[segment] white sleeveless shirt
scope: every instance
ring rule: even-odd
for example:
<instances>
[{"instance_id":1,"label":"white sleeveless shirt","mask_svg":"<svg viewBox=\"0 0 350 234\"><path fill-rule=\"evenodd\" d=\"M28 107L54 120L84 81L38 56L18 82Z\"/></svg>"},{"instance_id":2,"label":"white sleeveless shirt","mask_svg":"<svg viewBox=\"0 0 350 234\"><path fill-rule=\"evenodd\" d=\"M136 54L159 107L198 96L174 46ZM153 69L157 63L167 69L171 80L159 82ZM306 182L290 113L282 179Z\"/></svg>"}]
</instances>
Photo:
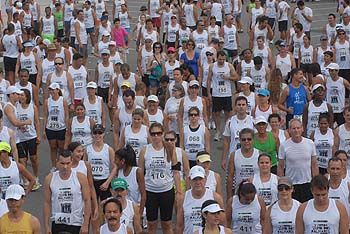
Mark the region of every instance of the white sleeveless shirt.
<instances>
[{"instance_id":1,"label":"white sleeveless shirt","mask_svg":"<svg viewBox=\"0 0 350 234\"><path fill-rule=\"evenodd\" d=\"M92 173L94 180L103 180L108 178L110 173L110 167L111 163L109 159L109 146L108 144L104 144L103 148L98 153L93 147L93 143L86 148L89 163L90 162L92 169Z\"/></svg>"},{"instance_id":2,"label":"white sleeveless shirt","mask_svg":"<svg viewBox=\"0 0 350 234\"><path fill-rule=\"evenodd\" d=\"M251 157L247 158L242 154L241 149L236 150L235 153L234 161L235 169L235 179L237 186L242 180L247 179L252 177L259 172L258 162L259 152L258 150L254 148L253 153Z\"/></svg>"},{"instance_id":3,"label":"white sleeveless shirt","mask_svg":"<svg viewBox=\"0 0 350 234\"><path fill-rule=\"evenodd\" d=\"M48 118L46 128L50 130L57 131L58 131L62 130L66 128L65 120L64 107L63 102L63 98L61 95L57 101L53 100L52 97L49 97L48 102Z\"/></svg>"},{"instance_id":4,"label":"white sleeveless shirt","mask_svg":"<svg viewBox=\"0 0 350 234\"><path fill-rule=\"evenodd\" d=\"M14 161L10 160L10 165L8 168L4 168L0 162L0 192L3 194L1 195L5 195L7 189L10 185L15 184L20 184L20 175L17 163Z\"/></svg>"},{"instance_id":5,"label":"white sleeveless shirt","mask_svg":"<svg viewBox=\"0 0 350 234\"><path fill-rule=\"evenodd\" d=\"M88 97L84 98L83 104L84 104L86 111L86 115L93 119L95 122L95 124L101 124L102 122L102 99L100 96L96 96L96 98L95 103L90 103L89 99Z\"/></svg>"},{"instance_id":6,"label":"white sleeveless shirt","mask_svg":"<svg viewBox=\"0 0 350 234\"><path fill-rule=\"evenodd\" d=\"M84 122L79 122L76 116L74 116L72 120L71 132L72 134L72 142L76 142L76 141L82 144L84 147L91 144L93 140L92 137L92 135L90 123L90 118L87 116L86 115L83 121Z\"/></svg>"},{"instance_id":7,"label":"white sleeveless shirt","mask_svg":"<svg viewBox=\"0 0 350 234\"><path fill-rule=\"evenodd\" d=\"M148 135L147 126L142 124L141 127L138 132L134 133L132 129L131 125L126 126L124 129L125 142L125 146L128 145L130 145L133 149L136 155L136 159L138 163L139 155L139 154L142 148L148 144Z\"/></svg>"},{"instance_id":8,"label":"white sleeveless shirt","mask_svg":"<svg viewBox=\"0 0 350 234\"><path fill-rule=\"evenodd\" d=\"M129 174L130 175L125 176L123 170L124 169L119 169L118 172L117 176L118 178L122 178L126 180L128 185L128 198L134 202L138 204L140 204L141 198L140 190L139 189L139 185L137 181L137 171L138 167L134 166L131 170Z\"/></svg>"},{"instance_id":9,"label":"white sleeveless shirt","mask_svg":"<svg viewBox=\"0 0 350 234\"><path fill-rule=\"evenodd\" d=\"M293 199L292 202L292 206L290 210L288 211L284 211L282 210L277 201L273 206L272 204L271 212L270 216L273 229L273 234L288 233L295 233L295 220L297 211L300 205L298 201Z\"/></svg>"},{"instance_id":10,"label":"white sleeveless shirt","mask_svg":"<svg viewBox=\"0 0 350 234\"><path fill-rule=\"evenodd\" d=\"M37 134L34 123L34 104L31 102L27 108L25 110L19 103L17 106L17 116L20 121L24 121L29 119L33 121L32 122L31 125L25 125L21 127L17 128L16 135L16 139L20 142L22 142L33 139L37 137Z\"/></svg>"}]
</instances>

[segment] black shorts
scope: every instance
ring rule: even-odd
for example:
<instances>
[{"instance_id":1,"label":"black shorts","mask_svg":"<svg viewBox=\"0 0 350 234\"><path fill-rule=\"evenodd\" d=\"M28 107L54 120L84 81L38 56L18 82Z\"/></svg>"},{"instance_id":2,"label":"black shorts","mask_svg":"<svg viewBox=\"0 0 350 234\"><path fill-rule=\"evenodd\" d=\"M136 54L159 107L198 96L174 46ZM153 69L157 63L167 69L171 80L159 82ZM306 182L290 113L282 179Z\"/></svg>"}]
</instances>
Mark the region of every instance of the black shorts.
<instances>
[{"instance_id":1,"label":"black shorts","mask_svg":"<svg viewBox=\"0 0 350 234\"><path fill-rule=\"evenodd\" d=\"M273 28L274 30L275 19L276 18L268 18L268 23L272 30Z\"/></svg>"},{"instance_id":2,"label":"black shorts","mask_svg":"<svg viewBox=\"0 0 350 234\"><path fill-rule=\"evenodd\" d=\"M202 86L202 97L208 97L208 89L207 88ZM210 89L210 93L212 93L212 89Z\"/></svg>"},{"instance_id":3,"label":"black shorts","mask_svg":"<svg viewBox=\"0 0 350 234\"><path fill-rule=\"evenodd\" d=\"M170 221L172 218L173 207L175 199L175 195L174 188L170 190L165 192L159 193L157 193L146 191L146 205L145 203L147 220L150 221L154 221L158 220L158 211L160 208L160 213L161 221Z\"/></svg>"},{"instance_id":4,"label":"black shorts","mask_svg":"<svg viewBox=\"0 0 350 234\"><path fill-rule=\"evenodd\" d=\"M232 111L232 98L230 97L212 97L212 105L213 103L212 110L214 112L219 112L223 110L226 112L228 112Z\"/></svg>"},{"instance_id":5,"label":"black shorts","mask_svg":"<svg viewBox=\"0 0 350 234\"><path fill-rule=\"evenodd\" d=\"M222 26L222 22L220 21L216 21L215 24L220 27Z\"/></svg>"},{"instance_id":6,"label":"black shorts","mask_svg":"<svg viewBox=\"0 0 350 234\"><path fill-rule=\"evenodd\" d=\"M51 230L52 234L76 234L80 233L81 226L77 226L61 224L55 224L55 222L52 222L52 225Z\"/></svg>"},{"instance_id":7,"label":"black shorts","mask_svg":"<svg viewBox=\"0 0 350 234\"><path fill-rule=\"evenodd\" d=\"M32 156L37 154L37 146L36 139L38 138L34 138L32 139L15 144L17 145L18 154L19 158L27 158L28 156Z\"/></svg>"},{"instance_id":8,"label":"black shorts","mask_svg":"<svg viewBox=\"0 0 350 234\"><path fill-rule=\"evenodd\" d=\"M4 61L3 59L4 64L4 68L5 72L15 72L17 60L17 58L4 57Z\"/></svg>"},{"instance_id":9,"label":"black shorts","mask_svg":"<svg viewBox=\"0 0 350 234\"><path fill-rule=\"evenodd\" d=\"M229 58L233 58L237 57L238 53L238 50L232 50L224 48L224 51L226 51L227 55Z\"/></svg>"},{"instance_id":10,"label":"black shorts","mask_svg":"<svg viewBox=\"0 0 350 234\"><path fill-rule=\"evenodd\" d=\"M151 86L150 85L149 80L149 74L144 74L144 76L142 76L142 80L143 82L146 86L147 87Z\"/></svg>"},{"instance_id":11,"label":"black shorts","mask_svg":"<svg viewBox=\"0 0 350 234\"><path fill-rule=\"evenodd\" d=\"M172 47L176 49L176 42L170 42L166 41L167 48L168 48Z\"/></svg>"},{"instance_id":12,"label":"black shorts","mask_svg":"<svg viewBox=\"0 0 350 234\"><path fill-rule=\"evenodd\" d=\"M102 180L95 180L93 181L95 190L96 192L97 199L101 198L100 199L100 201L102 201L110 197L111 197L110 188L110 184L106 191L104 191L100 190L100 186L108 179L104 179Z\"/></svg>"},{"instance_id":13,"label":"black shorts","mask_svg":"<svg viewBox=\"0 0 350 234\"><path fill-rule=\"evenodd\" d=\"M36 85L37 78L37 74L30 74L29 77L29 82L30 82L35 85Z\"/></svg>"},{"instance_id":14,"label":"black shorts","mask_svg":"<svg viewBox=\"0 0 350 234\"><path fill-rule=\"evenodd\" d=\"M97 90L97 95L101 97L102 97L103 101L106 103L108 103L108 98L109 88L102 88L98 87Z\"/></svg>"},{"instance_id":15,"label":"black shorts","mask_svg":"<svg viewBox=\"0 0 350 234\"><path fill-rule=\"evenodd\" d=\"M312 64L302 64L301 62L300 67L303 71L305 73L311 73Z\"/></svg>"},{"instance_id":16,"label":"black shorts","mask_svg":"<svg viewBox=\"0 0 350 234\"><path fill-rule=\"evenodd\" d=\"M58 131L50 130L46 128L45 130L46 136L48 140L55 140L64 141L65 139L65 137L66 129L60 130Z\"/></svg>"},{"instance_id":17,"label":"black shorts","mask_svg":"<svg viewBox=\"0 0 350 234\"><path fill-rule=\"evenodd\" d=\"M280 32L285 31L287 31L288 27L288 20L282 20L284 21L279 21L278 24L278 28Z\"/></svg>"},{"instance_id":18,"label":"black shorts","mask_svg":"<svg viewBox=\"0 0 350 234\"><path fill-rule=\"evenodd\" d=\"M292 198L300 202L301 203L305 202L309 200L313 197L311 192L310 183L305 183L303 184L299 184L293 185L294 190L292 194Z\"/></svg>"}]
</instances>

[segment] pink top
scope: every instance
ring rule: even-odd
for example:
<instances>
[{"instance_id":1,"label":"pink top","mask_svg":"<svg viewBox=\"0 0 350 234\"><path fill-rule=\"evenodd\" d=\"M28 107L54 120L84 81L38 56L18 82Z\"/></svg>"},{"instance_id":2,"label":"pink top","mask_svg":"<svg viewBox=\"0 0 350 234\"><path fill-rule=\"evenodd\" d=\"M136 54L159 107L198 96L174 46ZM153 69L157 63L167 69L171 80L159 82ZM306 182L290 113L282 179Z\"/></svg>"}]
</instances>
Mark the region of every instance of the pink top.
<instances>
[{"instance_id":1,"label":"pink top","mask_svg":"<svg viewBox=\"0 0 350 234\"><path fill-rule=\"evenodd\" d=\"M125 47L126 45L125 41L125 37L128 36L128 32L122 27L119 27L118 29L114 27L112 30L111 34L112 38L116 43L116 46L119 47Z\"/></svg>"}]
</instances>

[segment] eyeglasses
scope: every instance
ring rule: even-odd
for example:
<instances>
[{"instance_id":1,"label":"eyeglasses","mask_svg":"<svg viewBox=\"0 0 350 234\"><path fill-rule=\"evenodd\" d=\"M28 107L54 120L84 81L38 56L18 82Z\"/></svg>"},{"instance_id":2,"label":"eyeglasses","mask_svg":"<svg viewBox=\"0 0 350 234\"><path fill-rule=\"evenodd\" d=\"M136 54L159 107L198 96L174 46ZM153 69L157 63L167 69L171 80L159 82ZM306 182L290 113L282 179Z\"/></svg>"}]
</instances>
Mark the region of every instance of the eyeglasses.
<instances>
[{"instance_id":1,"label":"eyeglasses","mask_svg":"<svg viewBox=\"0 0 350 234\"><path fill-rule=\"evenodd\" d=\"M252 138L241 138L240 140L243 142L248 141L252 141Z\"/></svg>"},{"instance_id":2,"label":"eyeglasses","mask_svg":"<svg viewBox=\"0 0 350 234\"><path fill-rule=\"evenodd\" d=\"M96 135L98 134L99 135L103 134L105 132L98 130L100 131L93 131L93 134Z\"/></svg>"},{"instance_id":3,"label":"eyeglasses","mask_svg":"<svg viewBox=\"0 0 350 234\"><path fill-rule=\"evenodd\" d=\"M278 191L283 191L284 190L289 191L291 188L292 187L284 184L281 184L277 186Z\"/></svg>"},{"instance_id":4,"label":"eyeglasses","mask_svg":"<svg viewBox=\"0 0 350 234\"><path fill-rule=\"evenodd\" d=\"M192 117L199 116L199 114L197 113L189 113L189 116Z\"/></svg>"},{"instance_id":5,"label":"eyeglasses","mask_svg":"<svg viewBox=\"0 0 350 234\"><path fill-rule=\"evenodd\" d=\"M165 141L169 142L173 142L177 139L173 138L165 138Z\"/></svg>"},{"instance_id":6,"label":"eyeglasses","mask_svg":"<svg viewBox=\"0 0 350 234\"><path fill-rule=\"evenodd\" d=\"M54 65L63 65L63 63L55 62Z\"/></svg>"},{"instance_id":7,"label":"eyeglasses","mask_svg":"<svg viewBox=\"0 0 350 234\"><path fill-rule=\"evenodd\" d=\"M164 133L161 131L159 132L151 132L150 135L154 137L156 136L160 136Z\"/></svg>"}]
</instances>

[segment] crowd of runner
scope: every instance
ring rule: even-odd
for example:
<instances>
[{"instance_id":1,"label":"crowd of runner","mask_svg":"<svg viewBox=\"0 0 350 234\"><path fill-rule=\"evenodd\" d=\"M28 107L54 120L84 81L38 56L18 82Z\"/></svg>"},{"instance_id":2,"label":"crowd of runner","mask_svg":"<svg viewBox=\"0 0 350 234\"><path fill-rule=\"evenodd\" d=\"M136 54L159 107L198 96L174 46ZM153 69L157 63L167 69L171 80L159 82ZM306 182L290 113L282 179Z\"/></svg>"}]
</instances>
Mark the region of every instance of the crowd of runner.
<instances>
[{"instance_id":1,"label":"crowd of runner","mask_svg":"<svg viewBox=\"0 0 350 234\"><path fill-rule=\"evenodd\" d=\"M227 233L299 233L349 233L350 207L350 102L350 0L340 1L334 12L329 14L318 43L311 43L313 11L304 1L266 0L214 0L210 1L150 0L140 7L140 15L131 15L126 0L116 0L111 3L100 0L85 1L55 0L47 7L35 0L15 1L5 0L5 15L0 15L0 23L3 29L0 44L4 62L0 77L0 233L72 233L157 233L159 221L163 233ZM42 225L34 215L23 211L23 205L33 191L44 193ZM39 181L40 162L48 159L51 166L50 173ZM50 151L38 156L38 147L48 141ZM211 167L213 163L220 165L226 174L223 178ZM128 63L136 49L137 64ZM111 131L112 141L107 143L104 136Z\"/></svg>"}]
</instances>

